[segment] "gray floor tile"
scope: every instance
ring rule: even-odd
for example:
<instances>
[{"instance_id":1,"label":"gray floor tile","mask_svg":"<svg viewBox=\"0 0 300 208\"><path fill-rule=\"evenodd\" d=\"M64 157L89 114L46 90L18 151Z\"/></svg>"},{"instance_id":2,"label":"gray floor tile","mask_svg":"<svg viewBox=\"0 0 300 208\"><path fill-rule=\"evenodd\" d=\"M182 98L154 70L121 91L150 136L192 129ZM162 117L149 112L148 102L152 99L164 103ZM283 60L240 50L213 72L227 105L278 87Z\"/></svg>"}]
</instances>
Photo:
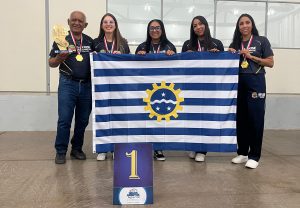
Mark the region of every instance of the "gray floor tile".
<instances>
[{"instance_id":1,"label":"gray floor tile","mask_svg":"<svg viewBox=\"0 0 300 208\"><path fill-rule=\"evenodd\" d=\"M168 159L164 162L154 161L154 204L145 207L209 207L260 208L293 208L300 207L300 131L279 131L267 130L265 134L262 157L258 168L254 170L246 169L243 164L237 165L231 164L231 160L235 153L208 153L204 163L198 163L188 158L187 152L179 151L164 151ZM86 161L70 160L68 155L66 165L54 165L54 158L55 153L53 145L56 132L0 132L0 208L56 207L65 208L70 207L74 208L91 207L120 207L112 205L113 163L111 156L107 161L99 162L95 160L96 155L91 152L92 147L91 132L87 132L84 148L88 158ZM140 207L142 206L126 205L125 207Z\"/></svg>"}]
</instances>

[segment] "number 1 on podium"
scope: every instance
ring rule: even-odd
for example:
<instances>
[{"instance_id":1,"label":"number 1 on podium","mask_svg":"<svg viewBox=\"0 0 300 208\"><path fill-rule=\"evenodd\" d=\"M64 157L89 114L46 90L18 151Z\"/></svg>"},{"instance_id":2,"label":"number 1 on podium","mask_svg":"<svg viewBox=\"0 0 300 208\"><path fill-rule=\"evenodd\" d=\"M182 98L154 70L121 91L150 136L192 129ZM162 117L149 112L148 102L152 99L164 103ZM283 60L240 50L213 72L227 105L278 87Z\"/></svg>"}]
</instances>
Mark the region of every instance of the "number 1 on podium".
<instances>
[{"instance_id":1,"label":"number 1 on podium","mask_svg":"<svg viewBox=\"0 0 300 208\"><path fill-rule=\"evenodd\" d=\"M130 174L129 179L140 179L140 178L137 174L137 153L139 153L135 150L133 150L129 153L126 152L126 157L132 158L131 159L131 176Z\"/></svg>"}]
</instances>

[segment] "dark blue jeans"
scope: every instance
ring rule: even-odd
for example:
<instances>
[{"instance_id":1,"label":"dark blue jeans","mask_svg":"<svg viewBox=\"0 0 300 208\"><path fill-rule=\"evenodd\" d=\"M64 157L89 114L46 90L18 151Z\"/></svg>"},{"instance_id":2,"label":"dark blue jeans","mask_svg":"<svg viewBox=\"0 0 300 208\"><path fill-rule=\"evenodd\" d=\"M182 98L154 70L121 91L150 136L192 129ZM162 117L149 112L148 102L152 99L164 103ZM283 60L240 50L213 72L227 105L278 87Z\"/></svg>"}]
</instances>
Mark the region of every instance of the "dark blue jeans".
<instances>
[{"instance_id":1,"label":"dark blue jeans","mask_svg":"<svg viewBox=\"0 0 300 208\"><path fill-rule=\"evenodd\" d=\"M56 137L55 146L57 153L62 154L66 154L68 147L70 136L70 130L73 117L75 111L75 117L74 134L71 141L72 149L77 150L81 150L83 145L84 137L85 130L89 122L89 117L91 112L92 106L91 82L84 83L76 81L69 79L63 75L60 75L59 81L58 96L58 116L57 133Z\"/></svg>"}]
</instances>

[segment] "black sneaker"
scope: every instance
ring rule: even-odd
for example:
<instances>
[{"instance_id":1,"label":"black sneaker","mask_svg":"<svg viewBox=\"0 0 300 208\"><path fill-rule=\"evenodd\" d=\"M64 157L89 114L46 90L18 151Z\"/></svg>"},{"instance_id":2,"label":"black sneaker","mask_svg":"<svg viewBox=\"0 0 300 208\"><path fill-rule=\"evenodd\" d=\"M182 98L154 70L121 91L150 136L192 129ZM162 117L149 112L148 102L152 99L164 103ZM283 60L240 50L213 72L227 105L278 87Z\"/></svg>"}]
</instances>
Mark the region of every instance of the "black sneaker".
<instances>
[{"instance_id":1,"label":"black sneaker","mask_svg":"<svg viewBox=\"0 0 300 208\"><path fill-rule=\"evenodd\" d=\"M71 159L86 160L86 156L84 152L81 150L72 150L70 154L71 158Z\"/></svg>"},{"instance_id":2,"label":"black sneaker","mask_svg":"<svg viewBox=\"0 0 300 208\"><path fill-rule=\"evenodd\" d=\"M64 154L58 154L57 152L55 159L55 163L58 164L65 164L66 162L66 155Z\"/></svg>"},{"instance_id":3,"label":"black sneaker","mask_svg":"<svg viewBox=\"0 0 300 208\"><path fill-rule=\"evenodd\" d=\"M162 151L154 151L154 159L155 159L159 161L165 161L166 159Z\"/></svg>"}]
</instances>

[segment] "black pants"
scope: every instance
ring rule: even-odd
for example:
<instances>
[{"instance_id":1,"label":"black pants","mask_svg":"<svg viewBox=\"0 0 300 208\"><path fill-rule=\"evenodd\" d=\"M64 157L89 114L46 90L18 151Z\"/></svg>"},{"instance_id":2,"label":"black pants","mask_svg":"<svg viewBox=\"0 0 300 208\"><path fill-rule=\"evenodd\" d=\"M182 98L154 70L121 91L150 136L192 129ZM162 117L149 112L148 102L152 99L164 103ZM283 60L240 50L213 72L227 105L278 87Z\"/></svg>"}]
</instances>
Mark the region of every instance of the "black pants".
<instances>
[{"instance_id":1,"label":"black pants","mask_svg":"<svg viewBox=\"0 0 300 208\"><path fill-rule=\"evenodd\" d=\"M208 153L206 152L195 152L196 154L199 153L206 155Z\"/></svg>"},{"instance_id":2,"label":"black pants","mask_svg":"<svg viewBox=\"0 0 300 208\"><path fill-rule=\"evenodd\" d=\"M240 155L248 156L248 158L257 161L259 161L261 155L262 143L264 127L265 103L266 95L266 88L265 75L261 73L262 74L240 74L239 79L238 93L237 100L237 138L238 148L237 152L239 156Z\"/></svg>"}]
</instances>

